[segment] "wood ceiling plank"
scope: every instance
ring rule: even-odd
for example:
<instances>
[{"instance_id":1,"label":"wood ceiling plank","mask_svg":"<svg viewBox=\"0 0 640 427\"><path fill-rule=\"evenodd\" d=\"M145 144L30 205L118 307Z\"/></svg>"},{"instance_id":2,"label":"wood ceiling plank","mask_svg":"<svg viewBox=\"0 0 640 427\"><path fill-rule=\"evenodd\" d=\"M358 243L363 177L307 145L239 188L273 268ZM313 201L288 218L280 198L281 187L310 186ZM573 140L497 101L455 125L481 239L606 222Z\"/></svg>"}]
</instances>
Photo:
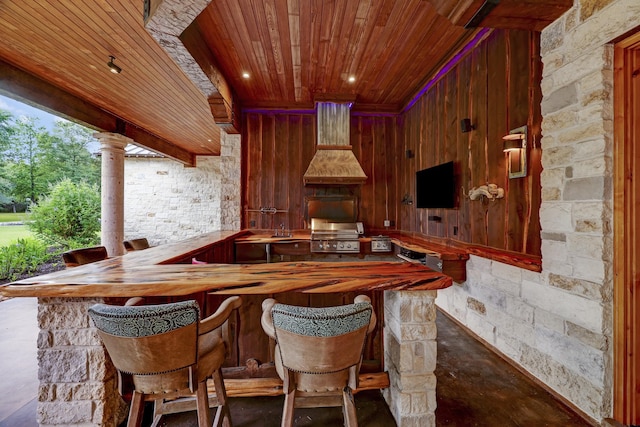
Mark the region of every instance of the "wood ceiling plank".
<instances>
[{"instance_id":1,"label":"wood ceiling plank","mask_svg":"<svg viewBox=\"0 0 640 427\"><path fill-rule=\"evenodd\" d=\"M370 35L373 31L373 26L368 26L364 25L365 18L363 9L358 4L354 4L345 10L345 24L342 30L343 36L339 42L343 48L343 52L342 61L338 64L332 77L332 80L337 80L340 85L336 90L338 93L351 93L355 92L355 87L360 86L364 87L368 82L363 80L363 73L364 68L363 63L369 62L369 58L364 58L364 53L366 46L365 40L370 40ZM352 74L357 80L347 88L344 81ZM369 8L367 12L375 15L375 4L374 7Z\"/></svg>"},{"instance_id":2,"label":"wood ceiling plank","mask_svg":"<svg viewBox=\"0 0 640 427\"><path fill-rule=\"evenodd\" d=\"M145 52L153 52L154 56L166 56L166 54L141 25L131 25L132 22L141 22L141 11L130 2L125 0L119 9L119 13L112 13L114 20L125 33L133 36L124 38L128 45L139 43L138 39L145 43ZM203 94L197 89L188 83L191 83L181 71L172 67L161 67L156 70L164 75L169 83L173 82L173 84L178 85L186 89L191 88L191 91L186 90L177 92L175 97L195 107L198 105L192 103L196 100L202 100ZM186 118L191 122L197 118L186 114L180 115L181 111L175 108L178 103L171 102L168 106L172 111L175 120L182 120L182 124L187 125ZM148 55L143 58L143 64L147 74L153 72L154 68L152 60ZM165 86L156 92L158 102L162 102L166 97L165 93L167 88ZM127 20L123 16L124 7L129 5L129 16ZM102 20L106 21L107 17L103 15ZM209 116L204 118L209 121ZM169 62L172 66L175 64Z\"/></svg>"},{"instance_id":3,"label":"wood ceiling plank","mask_svg":"<svg viewBox=\"0 0 640 427\"><path fill-rule=\"evenodd\" d=\"M242 33L242 28L236 28L230 17L228 18L222 18L223 28L216 29L216 23L211 16L218 13L217 9L211 7L206 9L201 13L196 21L205 42L209 47L221 71L229 83L231 87L237 87L242 86L250 88L254 84L256 76L252 74L253 69L244 61L242 61L239 55L239 51L243 50L241 46L236 47L232 34ZM248 72L252 75L249 80L241 80L241 76L238 75L239 72ZM222 10L226 13L229 11L216 1L215 6L221 6ZM218 57L224 57L225 61L219 62ZM232 32L226 27L233 27L236 31Z\"/></svg>"},{"instance_id":4,"label":"wood ceiling plank","mask_svg":"<svg viewBox=\"0 0 640 427\"><path fill-rule=\"evenodd\" d=\"M272 83L273 96L282 99L286 99L287 87L287 74L285 70L285 56L289 55L290 49L283 50L283 45L288 45L289 38L288 29L288 20L283 16L283 24L282 29L277 12L277 7L273 0L254 1L254 11L261 21L264 21L265 25L261 26L259 34L263 46L271 48L262 49L267 66L268 74ZM290 60L286 63L290 64Z\"/></svg>"},{"instance_id":5,"label":"wood ceiling plank","mask_svg":"<svg viewBox=\"0 0 640 427\"><path fill-rule=\"evenodd\" d=\"M293 102L300 102L303 96L302 91L301 68L301 64L300 51L301 47L300 42L300 16L298 3L294 1L287 1L287 12L289 29L292 70L294 91Z\"/></svg>"}]
</instances>

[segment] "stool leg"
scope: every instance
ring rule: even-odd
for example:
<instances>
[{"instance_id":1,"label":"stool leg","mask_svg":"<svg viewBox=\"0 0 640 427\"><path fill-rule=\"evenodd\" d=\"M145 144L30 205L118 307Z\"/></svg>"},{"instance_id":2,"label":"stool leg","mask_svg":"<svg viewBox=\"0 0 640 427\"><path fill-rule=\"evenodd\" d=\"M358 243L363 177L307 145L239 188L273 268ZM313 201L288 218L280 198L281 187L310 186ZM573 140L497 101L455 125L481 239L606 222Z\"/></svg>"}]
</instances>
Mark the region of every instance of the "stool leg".
<instances>
[{"instance_id":1,"label":"stool leg","mask_svg":"<svg viewBox=\"0 0 640 427\"><path fill-rule=\"evenodd\" d=\"M357 418L355 404L353 396L350 388L346 386L343 392L343 407L344 427L357 427Z\"/></svg>"},{"instance_id":2,"label":"stool leg","mask_svg":"<svg viewBox=\"0 0 640 427\"><path fill-rule=\"evenodd\" d=\"M144 396L141 392L133 391L132 397L128 420L127 427L137 427L141 426L143 416L144 406Z\"/></svg>"},{"instance_id":3,"label":"stool leg","mask_svg":"<svg viewBox=\"0 0 640 427\"><path fill-rule=\"evenodd\" d=\"M206 381L202 381L204 382L198 383L198 387L196 393L197 414L198 418L198 427L211 427L210 408L209 410L208 393L206 383Z\"/></svg>"},{"instance_id":4,"label":"stool leg","mask_svg":"<svg viewBox=\"0 0 640 427\"><path fill-rule=\"evenodd\" d=\"M219 407L213 424L217 427L221 425L224 427L232 427L230 412L227 400L226 390L224 386L224 382L221 370L219 368L213 372L212 377L214 384L217 399Z\"/></svg>"}]
</instances>

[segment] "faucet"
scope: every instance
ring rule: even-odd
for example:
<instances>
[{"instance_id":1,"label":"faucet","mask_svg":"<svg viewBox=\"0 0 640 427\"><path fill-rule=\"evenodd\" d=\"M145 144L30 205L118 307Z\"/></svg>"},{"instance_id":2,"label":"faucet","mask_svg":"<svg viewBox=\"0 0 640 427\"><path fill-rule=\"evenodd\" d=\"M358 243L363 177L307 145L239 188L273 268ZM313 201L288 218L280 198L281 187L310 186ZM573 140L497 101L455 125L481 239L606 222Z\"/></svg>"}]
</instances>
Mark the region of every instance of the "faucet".
<instances>
[{"instance_id":1,"label":"faucet","mask_svg":"<svg viewBox=\"0 0 640 427\"><path fill-rule=\"evenodd\" d=\"M274 236L277 237L288 237L291 235L285 228L285 224L283 223L281 223L279 227L281 227L278 229L277 227L274 231Z\"/></svg>"},{"instance_id":2,"label":"faucet","mask_svg":"<svg viewBox=\"0 0 640 427\"><path fill-rule=\"evenodd\" d=\"M280 229L276 228L274 231L274 236L278 237L280 236L284 237L285 235L285 227L284 223L281 223L279 227L280 227Z\"/></svg>"}]
</instances>

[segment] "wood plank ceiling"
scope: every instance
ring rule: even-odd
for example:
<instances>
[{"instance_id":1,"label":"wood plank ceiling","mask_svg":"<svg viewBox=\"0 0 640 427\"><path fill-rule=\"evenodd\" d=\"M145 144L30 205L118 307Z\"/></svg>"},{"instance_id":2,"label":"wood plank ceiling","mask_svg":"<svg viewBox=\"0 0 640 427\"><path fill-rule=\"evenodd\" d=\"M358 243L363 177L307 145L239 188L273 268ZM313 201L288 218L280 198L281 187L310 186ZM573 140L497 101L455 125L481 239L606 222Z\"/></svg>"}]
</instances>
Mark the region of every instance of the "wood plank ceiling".
<instances>
[{"instance_id":1,"label":"wood plank ceiling","mask_svg":"<svg viewBox=\"0 0 640 427\"><path fill-rule=\"evenodd\" d=\"M410 100L451 54L460 48L474 31L454 26L427 2L418 0L349 1L302 0L278 1L246 0L215 0L197 17L196 24L216 58L224 58L220 63L220 67L244 107L270 107L313 106L314 94L351 95L357 99L353 109L385 110L397 112ZM248 72L252 78L243 79L242 72ZM356 79L349 83L351 75Z\"/></svg>"},{"instance_id":2,"label":"wood plank ceiling","mask_svg":"<svg viewBox=\"0 0 640 427\"><path fill-rule=\"evenodd\" d=\"M223 97L218 100L199 85L177 57L162 46L163 35L144 27L142 0L0 0L0 91L36 102L37 95L23 90L8 70L20 70L61 91L145 133L140 139L156 151L205 155L219 155L219 128L211 118L215 102L234 112L242 108L312 108L314 97L346 96L356 99L354 110L398 113L477 31L463 28L466 20L475 13L481 0L283 0L150 0L153 11L166 6L183 9L204 8L184 33L190 35L184 47L199 50L193 57ZM539 29L568 9L572 0L528 0L525 7L517 7L515 0L503 0L504 6L484 19L496 26ZM112 54L123 71L119 75L110 74L106 64ZM184 15L167 14L168 19L185 20ZM74 117L72 108L62 113ZM114 128L108 131L121 131L121 123ZM50 108L56 109L55 101L49 100ZM249 73L249 80L242 77L244 72ZM519 9L527 13L518 17Z\"/></svg>"}]
</instances>

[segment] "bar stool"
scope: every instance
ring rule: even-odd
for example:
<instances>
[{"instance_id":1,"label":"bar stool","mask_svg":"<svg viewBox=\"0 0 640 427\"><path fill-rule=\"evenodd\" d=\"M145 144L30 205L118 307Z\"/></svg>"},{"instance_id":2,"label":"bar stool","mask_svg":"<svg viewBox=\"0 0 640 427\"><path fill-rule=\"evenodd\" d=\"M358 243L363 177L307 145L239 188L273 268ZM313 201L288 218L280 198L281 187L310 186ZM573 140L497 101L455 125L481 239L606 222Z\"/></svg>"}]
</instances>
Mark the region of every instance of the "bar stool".
<instances>
[{"instance_id":1,"label":"bar stool","mask_svg":"<svg viewBox=\"0 0 640 427\"><path fill-rule=\"evenodd\" d=\"M322 407L335 406L342 407L345 426L357 426L356 410L352 394L352 390L357 388L361 361L367 335L375 328L376 320L369 297L362 295L356 297L353 304L334 307L319 308L303 307L280 304L274 299L268 299L263 302L261 324L267 335L275 341L275 368L282 380L285 399L281 426L293 426L294 407Z\"/></svg>"},{"instance_id":2,"label":"bar stool","mask_svg":"<svg viewBox=\"0 0 640 427\"><path fill-rule=\"evenodd\" d=\"M107 259L108 257L106 246L96 246L94 247L88 247L67 251L62 254L63 260L67 268L74 267Z\"/></svg>"},{"instance_id":3,"label":"bar stool","mask_svg":"<svg viewBox=\"0 0 640 427\"><path fill-rule=\"evenodd\" d=\"M118 372L120 393L124 394L123 386L130 378L134 388L127 427L141 426L145 400L154 402L154 425L158 424L163 413L179 412L193 409L184 406L184 397L190 397L195 393L199 427L211 427L209 405L213 400L217 406L213 426L231 425L231 421L221 369L225 359L228 345L223 330L231 313L241 305L241 299L236 296L225 299L216 312L199 322L199 306L193 300L159 305L125 306L98 304L91 306L88 313L94 323L112 361ZM207 378L213 378L215 396L208 396Z\"/></svg>"},{"instance_id":4,"label":"bar stool","mask_svg":"<svg viewBox=\"0 0 640 427\"><path fill-rule=\"evenodd\" d=\"M135 239L127 240L123 242L124 246L127 251L127 252L146 249L150 247L148 240L145 238L137 238L139 239Z\"/></svg>"}]
</instances>

